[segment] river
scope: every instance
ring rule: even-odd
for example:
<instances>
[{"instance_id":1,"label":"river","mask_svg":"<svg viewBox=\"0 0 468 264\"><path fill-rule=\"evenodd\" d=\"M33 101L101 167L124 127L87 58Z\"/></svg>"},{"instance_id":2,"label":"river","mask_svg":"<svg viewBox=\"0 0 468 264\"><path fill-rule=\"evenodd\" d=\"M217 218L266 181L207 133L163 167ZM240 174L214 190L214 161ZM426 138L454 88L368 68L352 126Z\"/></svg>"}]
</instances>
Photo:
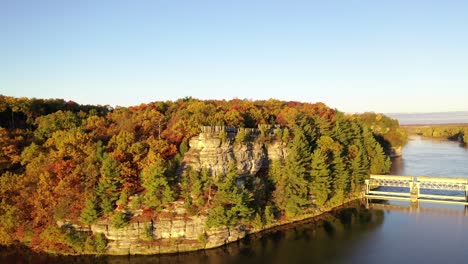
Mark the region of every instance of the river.
<instances>
[{"instance_id":1,"label":"river","mask_svg":"<svg viewBox=\"0 0 468 264\"><path fill-rule=\"evenodd\" d=\"M125 263L134 264L161 263L315 263L467 263L468 256L468 214L463 206L432 204L420 204L418 208L413 207L407 202L385 202L370 204L369 209L362 203L354 203L311 221L295 224L269 231L217 249L174 255L152 256L97 257L60 257L27 253L23 248L0 253L0 263ZM394 160L391 174L404 175L420 175L454 177L468 177L468 149L461 147L455 142L431 140L413 136L403 151L403 157Z\"/></svg>"}]
</instances>

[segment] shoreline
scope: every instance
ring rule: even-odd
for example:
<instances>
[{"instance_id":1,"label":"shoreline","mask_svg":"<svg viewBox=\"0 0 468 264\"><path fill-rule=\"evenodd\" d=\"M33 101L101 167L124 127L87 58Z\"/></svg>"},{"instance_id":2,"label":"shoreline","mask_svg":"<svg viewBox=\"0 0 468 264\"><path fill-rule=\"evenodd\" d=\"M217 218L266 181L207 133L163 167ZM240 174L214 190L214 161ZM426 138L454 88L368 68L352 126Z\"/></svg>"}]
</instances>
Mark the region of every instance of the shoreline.
<instances>
[{"instance_id":1,"label":"shoreline","mask_svg":"<svg viewBox=\"0 0 468 264\"><path fill-rule=\"evenodd\" d=\"M272 224L265 226L260 229L252 229L247 231L244 236L239 237L231 241L207 247L206 246L200 247L195 247L186 249L179 250L179 245L183 243L173 245L167 248L163 248L166 250L161 250L161 247L159 253L143 253L137 252L133 253L129 252L125 254L120 254L116 252L107 252L100 255L103 256L149 256L153 255L155 256L172 255L188 253L214 249L223 247L233 243L238 242L249 237L253 236L257 236L261 237L263 233L271 232L278 228L284 227L288 225L299 224L303 222L307 222L312 221L317 218L327 213L331 212L355 201L363 199L363 193L359 193L359 195L355 195L344 199L342 203L338 205L325 207L317 210L312 213L305 214L295 218L286 220L278 221ZM78 254L74 256L88 255L95 256L100 256L96 254Z\"/></svg>"},{"instance_id":2,"label":"shoreline","mask_svg":"<svg viewBox=\"0 0 468 264\"><path fill-rule=\"evenodd\" d=\"M176 244L168 247L158 253L139 253L141 252L132 253L120 254L116 252L107 252L100 255L103 256L150 256L152 255L157 256L188 253L219 248L242 240L252 236L257 236L261 237L263 233L271 232L278 228L284 227L288 225L299 224L299 223L312 221L321 216L325 214L333 211L353 202L363 199L363 193L358 194L344 199L342 203L338 205L333 206L329 206L319 209L317 209L312 213L305 214L291 219L279 221L269 225L267 225L260 229L252 229L247 231L244 236L238 238L234 240L227 242L210 246L197 247L186 249L178 249L180 244ZM96 254L78 254L73 256L89 255L100 256Z\"/></svg>"},{"instance_id":3,"label":"shoreline","mask_svg":"<svg viewBox=\"0 0 468 264\"><path fill-rule=\"evenodd\" d=\"M124 253L114 252L107 252L100 254L91 253L71 254L56 252L49 252L45 250L38 250L21 243L4 246L3 249L11 249L24 247L31 251L34 254L42 254L59 257L93 257L100 258L98 257L127 256L164 256L181 254L185 254L207 250L217 249L242 240L253 237L257 238L261 238L263 235L281 228L286 228L290 225L300 224L320 220L320 216L343 207L349 204L361 200L363 197L361 192L359 195L354 195L343 200L343 202L338 205L324 207L320 209L315 209L313 212L296 217L292 219L278 221L272 224L267 225L260 229L255 229L247 230L244 236L238 238L225 243L218 244L208 247L204 246L187 248L178 248L181 243L168 246L158 253L153 252L151 253L137 252L133 253L129 252ZM3 251L0 247L0 253Z\"/></svg>"}]
</instances>

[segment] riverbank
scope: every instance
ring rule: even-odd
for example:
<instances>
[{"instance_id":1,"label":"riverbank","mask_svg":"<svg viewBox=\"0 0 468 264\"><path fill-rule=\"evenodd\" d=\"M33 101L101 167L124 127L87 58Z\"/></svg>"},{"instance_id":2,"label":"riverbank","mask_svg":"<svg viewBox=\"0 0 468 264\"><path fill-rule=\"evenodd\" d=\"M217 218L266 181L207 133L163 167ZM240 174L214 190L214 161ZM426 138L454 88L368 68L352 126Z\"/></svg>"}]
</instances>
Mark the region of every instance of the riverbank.
<instances>
[{"instance_id":1,"label":"riverbank","mask_svg":"<svg viewBox=\"0 0 468 264\"><path fill-rule=\"evenodd\" d=\"M453 124L433 125L429 124L423 125L425 124L417 125L406 125L402 126L408 135L417 135L432 139L441 139L460 142L460 143L465 144L468 142L468 124L464 123L459 123L457 124Z\"/></svg>"},{"instance_id":2,"label":"riverbank","mask_svg":"<svg viewBox=\"0 0 468 264\"><path fill-rule=\"evenodd\" d=\"M262 237L263 235L288 226L307 222L319 220L321 216L346 206L363 198L361 194L344 199L342 203L333 206L329 205L311 212L294 218L277 220L275 223L258 228L245 228L243 233L233 237L233 231L236 227L228 231L230 239L224 239L215 238L225 230L230 228L223 228L211 230L207 230L207 236L205 241L189 239L172 239L168 238L155 241L144 241L146 240L133 241L131 246L127 249L126 247L119 247L119 241L111 241L106 251L101 256L147 255L166 255L207 250L218 248L252 237ZM27 248L39 254L49 254L55 256L99 256L95 254L63 254L59 252L51 252L35 251L35 249ZM14 248L25 248L25 245L15 245ZM218 241L218 243L205 243L209 241Z\"/></svg>"},{"instance_id":3,"label":"riverbank","mask_svg":"<svg viewBox=\"0 0 468 264\"><path fill-rule=\"evenodd\" d=\"M120 230L116 230L107 225L103 225L96 227L92 227L93 232L105 232L106 237L115 239L109 243L107 250L103 254L110 255L151 255L172 254L190 252L218 248L238 241L255 234L261 234L269 230L295 223L312 220L317 217L323 214L344 206L349 203L363 197L361 192L360 194L348 197L339 204L335 205L329 205L300 216L288 219L281 219L269 225L266 225L261 228L248 227L244 225L239 226L208 229L201 233L203 236L197 235L197 230L203 230L204 226L193 226L197 223L201 224L204 221L197 217L191 217L195 221L190 220L185 216L180 216L176 219L172 219L170 224L164 221L154 224L155 229L171 225L170 229L166 229L167 233L160 232L161 237L168 236L170 237L153 240L141 239L141 233L145 231L148 223L135 223L126 228ZM183 233L188 236L182 237L171 237L171 234L181 234ZM132 238L136 236L136 240Z\"/></svg>"}]
</instances>

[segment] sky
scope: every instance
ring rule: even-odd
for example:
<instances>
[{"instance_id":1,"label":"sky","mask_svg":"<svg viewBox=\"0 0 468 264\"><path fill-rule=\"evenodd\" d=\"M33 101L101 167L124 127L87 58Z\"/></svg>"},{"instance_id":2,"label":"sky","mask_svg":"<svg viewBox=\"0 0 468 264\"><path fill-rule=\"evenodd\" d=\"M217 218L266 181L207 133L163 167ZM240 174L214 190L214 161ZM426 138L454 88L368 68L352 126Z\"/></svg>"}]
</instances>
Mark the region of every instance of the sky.
<instances>
[{"instance_id":1,"label":"sky","mask_svg":"<svg viewBox=\"0 0 468 264\"><path fill-rule=\"evenodd\" d=\"M86 104L116 105L127 106L162 100L173 100L188 96L203 99L267 99L271 98L309 102L321 102L345 112L432 112L468 110L468 1L370 0L284 1L158 0L134 1L102 0L96 1L0 0L0 94L17 97L60 98Z\"/></svg>"}]
</instances>

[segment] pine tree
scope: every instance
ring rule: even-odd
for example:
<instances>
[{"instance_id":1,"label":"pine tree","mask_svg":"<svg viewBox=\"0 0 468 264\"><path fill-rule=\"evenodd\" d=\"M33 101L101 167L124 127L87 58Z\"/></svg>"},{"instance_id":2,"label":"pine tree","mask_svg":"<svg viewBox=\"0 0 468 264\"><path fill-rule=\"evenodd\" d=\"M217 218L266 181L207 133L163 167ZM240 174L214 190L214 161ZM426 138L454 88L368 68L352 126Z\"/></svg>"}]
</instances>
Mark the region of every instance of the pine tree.
<instances>
[{"instance_id":1,"label":"pine tree","mask_svg":"<svg viewBox=\"0 0 468 264\"><path fill-rule=\"evenodd\" d=\"M266 206L264 212L264 216L265 222L267 225L275 222L275 217L272 206Z\"/></svg>"},{"instance_id":2,"label":"pine tree","mask_svg":"<svg viewBox=\"0 0 468 264\"><path fill-rule=\"evenodd\" d=\"M333 152L333 159L331 167L333 185L332 183L333 195L331 202L336 204L342 202L344 198L345 194L349 193L350 187L350 181L349 174L346 168L346 165L342 157L340 152Z\"/></svg>"},{"instance_id":3,"label":"pine tree","mask_svg":"<svg viewBox=\"0 0 468 264\"><path fill-rule=\"evenodd\" d=\"M311 149L315 149L316 145L316 142L319 136L320 132L319 127L315 125L315 120L312 118L308 117L304 115L299 118L298 119L297 124L304 136L307 141L307 144L309 148L309 152Z\"/></svg>"},{"instance_id":4,"label":"pine tree","mask_svg":"<svg viewBox=\"0 0 468 264\"><path fill-rule=\"evenodd\" d=\"M372 174L388 173L390 169L390 162L386 156L382 147L375 139L371 132L365 130L364 137L364 145L365 145L370 164L369 168L369 172Z\"/></svg>"},{"instance_id":5,"label":"pine tree","mask_svg":"<svg viewBox=\"0 0 468 264\"><path fill-rule=\"evenodd\" d=\"M327 136L331 134L331 124L329 120L321 116L315 116L314 118L316 126L318 127L320 132L320 136Z\"/></svg>"},{"instance_id":6,"label":"pine tree","mask_svg":"<svg viewBox=\"0 0 468 264\"><path fill-rule=\"evenodd\" d=\"M142 185L146 191L143 197L143 204L152 209L159 210L164 206L174 200L174 195L165 176L166 167L161 159L157 159L153 164L143 170L141 174L142 181Z\"/></svg>"},{"instance_id":7,"label":"pine tree","mask_svg":"<svg viewBox=\"0 0 468 264\"><path fill-rule=\"evenodd\" d=\"M98 185L97 192L99 198L101 202L100 205L101 208L104 213L109 213L113 211L115 203L119 197L119 192L118 190L121 184L120 181L120 174L118 170L119 165L117 161L109 155L105 154L102 163L101 170L100 168L101 177Z\"/></svg>"},{"instance_id":8,"label":"pine tree","mask_svg":"<svg viewBox=\"0 0 468 264\"><path fill-rule=\"evenodd\" d=\"M288 155L286 159L286 165L296 173L298 177L302 178L307 179L309 175L309 170L311 157L310 145L309 147L308 142L303 132L299 127L295 132L295 134L292 142L289 144Z\"/></svg>"},{"instance_id":9,"label":"pine tree","mask_svg":"<svg viewBox=\"0 0 468 264\"><path fill-rule=\"evenodd\" d=\"M339 141L342 145L347 146L350 144L355 137L355 135L353 135L353 130L351 122L347 119L346 118L343 113L339 112L338 111L335 117L336 121L331 133L333 138Z\"/></svg>"},{"instance_id":10,"label":"pine tree","mask_svg":"<svg viewBox=\"0 0 468 264\"><path fill-rule=\"evenodd\" d=\"M202 196L205 201L205 195L207 195L206 200L207 203L209 204L212 197L211 196L213 184L213 179L210 174L208 170L204 168L201 173L201 178L203 183L203 188L202 190L203 196Z\"/></svg>"},{"instance_id":11,"label":"pine tree","mask_svg":"<svg viewBox=\"0 0 468 264\"><path fill-rule=\"evenodd\" d=\"M315 204L320 207L327 201L331 192L331 179L330 170L328 166L326 157L320 149L316 149L313 154L312 157L311 175L313 180L310 186L310 191L313 195L315 199Z\"/></svg>"},{"instance_id":12,"label":"pine tree","mask_svg":"<svg viewBox=\"0 0 468 264\"><path fill-rule=\"evenodd\" d=\"M364 166L362 161L363 157L363 150L356 145L351 145L349 148L349 153L351 161L350 167L351 179L351 191L357 193L359 193L361 189L360 186L362 186L367 175L368 168Z\"/></svg>"},{"instance_id":13,"label":"pine tree","mask_svg":"<svg viewBox=\"0 0 468 264\"><path fill-rule=\"evenodd\" d=\"M189 166L182 176L181 185L181 195L185 200L186 207L188 208L191 213L195 213L201 209L205 205L205 200L203 194L205 182L206 179L198 172L194 170Z\"/></svg>"},{"instance_id":14,"label":"pine tree","mask_svg":"<svg viewBox=\"0 0 468 264\"><path fill-rule=\"evenodd\" d=\"M98 219L99 215L96 209L96 198L94 197L90 197L92 198L87 199L85 205L85 206L80 216L80 221L85 224L90 225L96 221Z\"/></svg>"},{"instance_id":15,"label":"pine tree","mask_svg":"<svg viewBox=\"0 0 468 264\"><path fill-rule=\"evenodd\" d=\"M295 132L294 139L289 145L288 154L286 158L284 170L279 170L275 168L276 171L274 177L276 182L275 186L276 188L274 193L275 201L278 207L285 212L286 216L293 217L302 212L311 202L308 195L308 187L310 179L309 169L310 165L310 150L305 137L301 130L298 128ZM276 163L274 167L278 167Z\"/></svg>"},{"instance_id":16,"label":"pine tree","mask_svg":"<svg viewBox=\"0 0 468 264\"><path fill-rule=\"evenodd\" d=\"M216 194L213 199L214 208L209 211L207 222L207 227L217 227L226 225L229 226L233 226L243 219L249 219L253 213L253 211L250 207L250 203L252 200L252 195L246 190L244 186L237 186L237 177L238 175L236 163L231 162L228 170L224 178L220 179L217 185L218 189Z\"/></svg>"},{"instance_id":17,"label":"pine tree","mask_svg":"<svg viewBox=\"0 0 468 264\"><path fill-rule=\"evenodd\" d=\"M98 233L95 235L94 246L97 253L104 253L107 247L107 241L104 234L100 233Z\"/></svg>"},{"instance_id":18,"label":"pine tree","mask_svg":"<svg viewBox=\"0 0 468 264\"><path fill-rule=\"evenodd\" d=\"M244 143L246 140L246 136L247 138L246 132L244 128L239 128L236 135L235 140L238 143Z\"/></svg>"}]
</instances>

